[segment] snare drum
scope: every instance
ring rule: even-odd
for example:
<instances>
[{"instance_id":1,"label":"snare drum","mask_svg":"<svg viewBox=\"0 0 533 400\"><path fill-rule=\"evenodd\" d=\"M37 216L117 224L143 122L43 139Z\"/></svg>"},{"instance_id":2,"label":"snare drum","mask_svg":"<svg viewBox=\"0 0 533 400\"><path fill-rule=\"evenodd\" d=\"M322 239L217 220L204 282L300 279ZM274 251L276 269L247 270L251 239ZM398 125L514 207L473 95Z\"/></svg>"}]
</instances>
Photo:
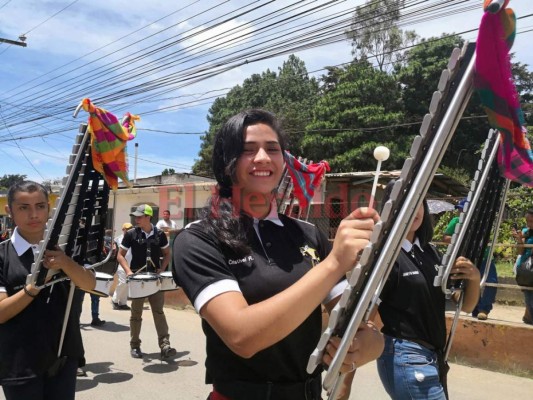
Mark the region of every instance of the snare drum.
<instances>
[{"instance_id":1,"label":"snare drum","mask_svg":"<svg viewBox=\"0 0 533 400\"><path fill-rule=\"evenodd\" d=\"M96 271L95 273L96 279L96 287L92 290L88 290L87 292L103 297L108 297L110 292L111 287L114 279L113 276L105 273Z\"/></svg>"},{"instance_id":2,"label":"snare drum","mask_svg":"<svg viewBox=\"0 0 533 400\"><path fill-rule=\"evenodd\" d=\"M160 290L160 283L159 276L154 273L144 273L142 274L136 274L132 275L127 278L128 292L128 298L133 299L140 298L144 298L150 296L154 294Z\"/></svg>"},{"instance_id":3,"label":"snare drum","mask_svg":"<svg viewBox=\"0 0 533 400\"><path fill-rule=\"evenodd\" d=\"M179 288L178 287L174 281L171 271L165 271L159 274L159 278L161 282L161 285L160 290L163 291L167 291L176 290Z\"/></svg>"}]
</instances>

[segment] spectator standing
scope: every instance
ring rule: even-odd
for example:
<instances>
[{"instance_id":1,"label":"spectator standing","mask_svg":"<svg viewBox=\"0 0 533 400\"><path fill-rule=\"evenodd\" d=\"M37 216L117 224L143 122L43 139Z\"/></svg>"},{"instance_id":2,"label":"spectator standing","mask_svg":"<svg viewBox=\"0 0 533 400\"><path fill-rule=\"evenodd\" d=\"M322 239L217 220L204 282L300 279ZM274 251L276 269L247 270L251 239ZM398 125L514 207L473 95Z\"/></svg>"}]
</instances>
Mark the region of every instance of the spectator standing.
<instances>
[{"instance_id":1,"label":"spectator standing","mask_svg":"<svg viewBox=\"0 0 533 400\"><path fill-rule=\"evenodd\" d=\"M167 238L170 235L174 234L178 231L178 227L176 222L170 219L170 211L168 210L164 210L163 213L163 218L157 222L156 227L167 234Z\"/></svg>"},{"instance_id":2,"label":"spectator standing","mask_svg":"<svg viewBox=\"0 0 533 400\"><path fill-rule=\"evenodd\" d=\"M128 296L127 277L126 271L124 269L120 264L117 259L118 266L117 267L117 285L115 288L112 298L112 305L114 310L131 310L127 303ZM133 224L127 222L122 225L122 234L118 236L114 239L115 244L119 249L125 234L127 231L133 228ZM128 249L125 256L126 261L130 266L132 257L131 253L131 249Z\"/></svg>"},{"instance_id":3,"label":"spectator standing","mask_svg":"<svg viewBox=\"0 0 533 400\"><path fill-rule=\"evenodd\" d=\"M519 257L516 264L519 265L527 260L528 258L532 256L533 249L530 247L525 247L524 244L533 245L533 209L529 209L526 213L526 227L521 230L517 230L513 228L512 234L517 242ZM523 290L525 303L526 306L524 315L522 319L524 323L533 325L533 290Z\"/></svg>"},{"instance_id":4,"label":"spectator standing","mask_svg":"<svg viewBox=\"0 0 533 400\"><path fill-rule=\"evenodd\" d=\"M166 270L170 259L169 243L166 235L150 222L153 215L153 209L149 204L139 205L131 215L135 217L135 228L127 231L121 243L117 259L126 272L128 276L142 269L146 272L160 273ZM176 355L176 350L170 346L168 326L164 312L164 291L159 291L147 297L152 311L162 358L170 357ZM131 357L136 358L142 358L140 333L142 324L142 315L145 298L133 299L131 303L130 337ZM130 248L132 257L130 264L125 257ZM159 260L162 255L162 261Z\"/></svg>"}]
</instances>

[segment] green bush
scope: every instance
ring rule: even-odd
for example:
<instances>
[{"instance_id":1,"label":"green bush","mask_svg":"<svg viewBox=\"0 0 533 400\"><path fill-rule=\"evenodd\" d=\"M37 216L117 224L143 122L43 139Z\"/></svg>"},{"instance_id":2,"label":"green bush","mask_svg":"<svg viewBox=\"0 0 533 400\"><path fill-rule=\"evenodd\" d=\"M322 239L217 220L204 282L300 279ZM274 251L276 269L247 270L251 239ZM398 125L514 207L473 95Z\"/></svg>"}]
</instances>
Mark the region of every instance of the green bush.
<instances>
[{"instance_id":1,"label":"green bush","mask_svg":"<svg viewBox=\"0 0 533 400\"><path fill-rule=\"evenodd\" d=\"M503 220L498 231L498 238L497 243L501 244L504 246L497 246L494 252L494 258L510 265L511 270L516 256L516 248L504 245L516 245L516 242L512 236L512 225L515 223L521 228L525 227L525 214L527 210L533 208L533 188L518 186L509 190L506 203L506 209ZM433 242L442 242L443 235L447 226L456 213L452 211L444 213L437 217L434 227L434 233ZM443 251L447 250L443 246L438 250Z\"/></svg>"}]
</instances>

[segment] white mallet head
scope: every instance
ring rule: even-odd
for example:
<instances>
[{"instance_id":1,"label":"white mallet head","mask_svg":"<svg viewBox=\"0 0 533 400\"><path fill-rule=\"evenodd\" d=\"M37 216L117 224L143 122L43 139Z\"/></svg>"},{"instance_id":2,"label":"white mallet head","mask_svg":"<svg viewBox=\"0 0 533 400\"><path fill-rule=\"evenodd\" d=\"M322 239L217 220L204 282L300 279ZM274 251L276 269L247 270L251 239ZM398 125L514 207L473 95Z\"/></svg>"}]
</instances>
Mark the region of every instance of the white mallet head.
<instances>
[{"instance_id":1,"label":"white mallet head","mask_svg":"<svg viewBox=\"0 0 533 400\"><path fill-rule=\"evenodd\" d=\"M377 147L376 147L373 154L375 159L379 161L384 161L388 159L390 155L390 151L387 147L383 146L379 146Z\"/></svg>"}]
</instances>

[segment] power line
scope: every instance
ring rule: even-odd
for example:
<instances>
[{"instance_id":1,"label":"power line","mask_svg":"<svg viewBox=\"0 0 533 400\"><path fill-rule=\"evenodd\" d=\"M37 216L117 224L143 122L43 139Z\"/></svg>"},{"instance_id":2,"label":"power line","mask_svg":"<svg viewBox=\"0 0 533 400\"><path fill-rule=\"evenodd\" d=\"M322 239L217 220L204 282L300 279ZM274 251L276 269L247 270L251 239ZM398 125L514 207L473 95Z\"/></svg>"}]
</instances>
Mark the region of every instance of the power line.
<instances>
[{"instance_id":1,"label":"power line","mask_svg":"<svg viewBox=\"0 0 533 400\"><path fill-rule=\"evenodd\" d=\"M97 90L103 95L92 100L106 106L114 101L127 100L129 104L141 104L156 101L160 101L159 97L245 64L308 48L328 45L345 39L344 31L350 23L351 17L346 18L346 11L339 11L308 22L294 26L292 30L279 30L276 36L273 26L279 28L288 23L296 21L297 16L288 13L282 13L279 9L269 14L264 13L254 21L264 26L257 25L257 32L263 32L262 36L254 39L258 44L244 50L196 64L193 68L187 67L147 82L142 82L135 87L117 90L119 81L114 80L108 85ZM44 119L42 127L55 124L56 128L49 128L49 132L64 132L72 126L71 119L59 117L73 110L60 104L74 103L73 98L79 99L82 95L75 92L60 92L56 90L56 96L60 93L64 97L39 103L34 102L35 92L28 92L28 102L20 102L28 105L20 106L10 101L12 107L22 110L5 117L6 123L11 127L20 126L16 133L19 137L33 128L28 126ZM147 63L153 70L136 68L130 69L129 76L123 76L124 84L149 77L148 73L159 74L171 66L167 62L170 55L177 57L182 51L165 54L161 53L176 44L176 40L184 39L174 35L175 40L153 48L147 48L145 55L134 54L136 59L148 58L157 53L163 54L159 59L161 64L156 68ZM453 15L453 10L460 10L463 14L465 9L449 5L449 1L431 2L426 8L422 7L405 12L404 21L400 20L401 25L406 19L412 24L442 15ZM189 51L195 50L195 53L175 59L174 64L192 60L235 47L238 41L230 35L223 36L227 39L217 47L209 46L210 42L201 42L204 47L201 53L197 44L182 49ZM203 105L208 103L192 101L138 113L142 115L146 115ZM228 17L220 16L212 20L214 24L205 30L213 29L225 21L230 21L236 18L235 14L223 14ZM116 72L129 63L130 59L108 64L114 66L107 73ZM315 7L301 11L298 16L310 15L319 8ZM72 80L71 86L77 88L83 80ZM289 6L292 13L301 2L295 2ZM242 34L238 37L241 43L246 39L246 35ZM94 76L84 76L84 81L95 78ZM407 4L411 6L421 3L412 1ZM189 39L193 38L194 27L190 32ZM257 11L252 2L248 6ZM83 90L93 90L93 85ZM240 25L241 32L247 25ZM115 92L109 92L108 88L113 88ZM32 137L44 136L40 134Z\"/></svg>"},{"instance_id":2,"label":"power line","mask_svg":"<svg viewBox=\"0 0 533 400\"><path fill-rule=\"evenodd\" d=\"M0 9L4 8L5 6L11 2L11 0L6 1L2 6L1 4Z\"/></svg>"},{"instance_id":3,"label":"power line","mask_svg":"<svg viewBox=\"0 0 533 400\"><path fill-rule=\"evenodd\" d=\"M18 144L18 143L15 139L15 143L19 149L21 153L26 160L37 173L43 180L45 179L41 173L39 171L33 164L29 159L24 152L20 147ZM0 117L4 123L5 126L9 133L9 129L5 123L2 111L1 110L1 105L0 108Z\"/></svg>"},{"instance_id":4,"label":"power line","mask_svg":"<svg viewBox=\"0 0 533 400\"><path fill-rule=\"evenodd\" d=\"M27 34L41 26L48 21L67 9L68 8L79 1L80 0L75 0L69 4L49 17L47 18L43 21L26 32L25 31L24 36L28 35Z\"/></svg>"}]
</instances>

